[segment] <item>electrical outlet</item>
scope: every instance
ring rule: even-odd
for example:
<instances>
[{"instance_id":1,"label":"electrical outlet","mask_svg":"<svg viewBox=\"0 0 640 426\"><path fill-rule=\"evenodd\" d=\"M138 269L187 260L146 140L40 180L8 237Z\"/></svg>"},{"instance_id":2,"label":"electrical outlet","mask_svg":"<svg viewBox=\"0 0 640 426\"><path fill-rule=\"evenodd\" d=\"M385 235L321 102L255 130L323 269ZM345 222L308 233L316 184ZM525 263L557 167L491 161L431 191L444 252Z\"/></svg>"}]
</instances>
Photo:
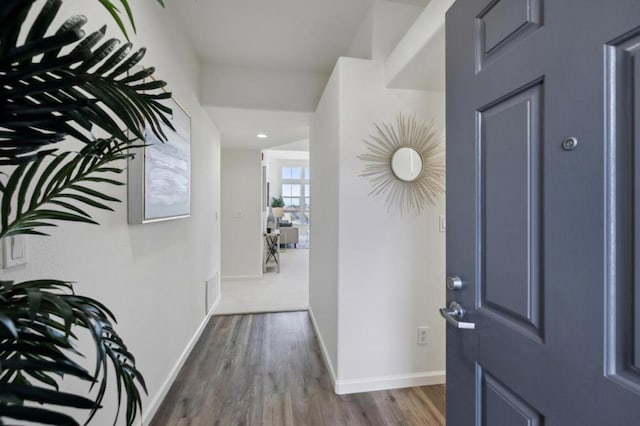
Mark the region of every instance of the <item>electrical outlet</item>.
<instances>
[{"instance_id":1,"label":"electrical outlet","mask_svg":"<svg viewBox=\"0 0 640 426\"><path fill-rule=\"evenodd\" d=\"M422 326L417 328L417 341L418 345L427 345L428 343L428 334L429 327L427 326Z\"/></svg>"}]
</instances>

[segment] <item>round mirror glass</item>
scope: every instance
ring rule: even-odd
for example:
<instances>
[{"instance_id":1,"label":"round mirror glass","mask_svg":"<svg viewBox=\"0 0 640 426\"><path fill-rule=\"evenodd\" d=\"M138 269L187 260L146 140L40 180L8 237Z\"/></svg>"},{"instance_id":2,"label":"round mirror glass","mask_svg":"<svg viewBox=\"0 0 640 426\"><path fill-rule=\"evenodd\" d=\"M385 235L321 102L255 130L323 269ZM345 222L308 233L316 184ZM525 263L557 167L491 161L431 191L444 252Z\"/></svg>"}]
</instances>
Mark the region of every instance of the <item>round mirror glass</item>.
<instances>
[{"instance_id":1,"label":"round mirror glass","mask_svg":"<svg viewBox=\"0 0 640 426\"><path fill-rule=\"evenodd\" d=\"M423 161L421 156L415 149L407 147L402 147L395 151L391 160L391 167L394 174L400 180L407 182L411 182L417 179L421 175L423 166Z\"/></svg>"}]
</instances>

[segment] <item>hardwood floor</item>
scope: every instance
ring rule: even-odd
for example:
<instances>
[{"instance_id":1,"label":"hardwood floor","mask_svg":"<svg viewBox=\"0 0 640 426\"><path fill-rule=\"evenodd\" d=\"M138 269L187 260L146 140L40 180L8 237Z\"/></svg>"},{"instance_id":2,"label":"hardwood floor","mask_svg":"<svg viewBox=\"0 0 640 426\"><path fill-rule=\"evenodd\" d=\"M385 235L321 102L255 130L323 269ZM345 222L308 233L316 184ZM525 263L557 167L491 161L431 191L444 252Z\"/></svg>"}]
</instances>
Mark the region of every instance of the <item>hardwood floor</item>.
<instances>
[{"instance_id":1,"label":"hardwood floor","mask_svg":"<svg viewBox=\"0 0 640 426\"><path fill-rule=\"evenodd\" d=\"M249 425L329 425L444 425L445 395L444 386L432 386L338 396L334 394L307 312L280 313L213 317L153 420L150 426Z\"/></svg>"}]
</instances>

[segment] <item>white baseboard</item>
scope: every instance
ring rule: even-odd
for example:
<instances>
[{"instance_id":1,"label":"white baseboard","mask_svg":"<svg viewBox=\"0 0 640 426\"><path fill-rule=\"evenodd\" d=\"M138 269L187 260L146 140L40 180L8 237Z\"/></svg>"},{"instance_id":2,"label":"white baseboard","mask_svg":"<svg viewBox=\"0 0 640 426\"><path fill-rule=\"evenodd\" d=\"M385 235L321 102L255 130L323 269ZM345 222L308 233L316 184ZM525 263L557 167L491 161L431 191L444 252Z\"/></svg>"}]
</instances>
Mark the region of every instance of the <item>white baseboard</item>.
<instances>
[{"instance_id":1,"label":"white baseboard","mask_svg":"<svg viewBox=\"0 0 640 426\"><path fill-rule=\"evenodd\" d=\"M349 380L338 380L335 370L330 358L317 324L313 311L310 306L308 312L318 341L320 346L324 362L329 371L332 384L337 395L346 394L412 387L442 384L446 383L446 371L441 370L410 374L377 377Z\"/></svg>"},{"instance_id":2,"label":"white baseboard","mask_svg":"<svg viewBox=\"0 0 640 426\"><path fill-rule=\"evenodd\" d=\"M142 425L148 425L152 420L182 368L188 357L201 336L212 315L213 312L218 305L221 299L221 295L219 294L212 306L193 336L180 356L166 379L155 396L148 404L143 412L142 419Z\"/></svg>"},{"instance_id":3,"label":"white baseboard","mask_svg":"<svg viewBox=\"0 0 640 426\"><path fill-rule=\"evenodd\" d=\"M208 314L207 313L207 317L211 317L212 316L219 305L222 299L222 295L221 292L218 292L217 298L216 298L211 307Z\"/></svg>"},{"instance_id":4,"label":"white baseboard","mask_svg":"<svg viewBox=\"0 0 640 426\"><path fill-rule=\"evenodd\" d=\"M338 395L346 394L377 391L382 390L442 384L446 383L446 371L441 370L439 371L432 371L412 374L374 377L351 380L338 380L335 385L335 390Z\"/></svg>"},{"instance_id":5,"label":"white baseboard","mask_svg":"<svg viewBox=\"0 0 640 426\"><path fill-rule=\"evenodd\" d=\"M311 307L309 307L308 311L314 331L320 346L323 358L325 365L329 371L332 385L337 393L336 384L336 373L323 340L322 335L320 332Z\"/></svg>"},{"instance_id":6,"label":"white baseboard","mask_svg":"<svg viewBox=\"0 0 640 426\"><path fill-rule=\"evenodd\" d=\"M221 279L223 281L234 281L251 280L262 279L262 275L239 275L235 276L222 276Z\"/></svg>"}]
</instances>

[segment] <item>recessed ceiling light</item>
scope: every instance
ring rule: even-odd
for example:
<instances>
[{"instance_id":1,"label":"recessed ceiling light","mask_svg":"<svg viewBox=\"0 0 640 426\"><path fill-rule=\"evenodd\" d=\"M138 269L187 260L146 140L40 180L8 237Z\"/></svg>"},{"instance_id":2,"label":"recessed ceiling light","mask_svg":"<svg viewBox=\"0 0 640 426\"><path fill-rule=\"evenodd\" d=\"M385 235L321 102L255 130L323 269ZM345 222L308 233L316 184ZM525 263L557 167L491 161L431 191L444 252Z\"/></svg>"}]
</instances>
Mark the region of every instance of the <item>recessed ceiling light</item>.
<instances>
[{"instance_id":1,"label":"recessed ceiling light","mask_svg":"<svg viewBox=\"0 0 640 426\"><path fill-rule=\"evenodd\" d=\"M257 136L257 138L261 139L265 139L268 138L268 135L264 133L258 133Z\"/></svg>"}]
</instances>

